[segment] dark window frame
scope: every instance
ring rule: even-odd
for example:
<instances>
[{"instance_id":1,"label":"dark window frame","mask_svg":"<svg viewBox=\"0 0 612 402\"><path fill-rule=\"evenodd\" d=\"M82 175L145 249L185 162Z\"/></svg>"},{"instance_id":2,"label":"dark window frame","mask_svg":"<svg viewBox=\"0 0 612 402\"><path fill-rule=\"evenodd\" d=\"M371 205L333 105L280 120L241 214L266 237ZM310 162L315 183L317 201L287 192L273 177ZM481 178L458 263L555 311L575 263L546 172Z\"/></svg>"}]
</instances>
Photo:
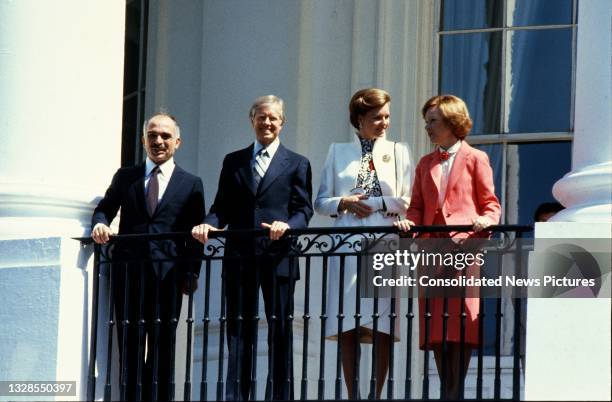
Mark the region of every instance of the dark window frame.
<instances>
[{"instance_id":1,"label":"dark window frame","mask_svg":"<svg viewBox=\"0 0 612 402\"><path fill-rule=\"evenodd\" d=\"M124 76L122 131L121 166L130 166L140 162L144 156L141 141L141 131L144 120L146 85L146 67L148 32L149 0L126 0ZM135 102L134 106L129 104Z\"/></svg>"},{"instance_id":2,"label":"dark window frame","mask_svg":"<svg viewBox=\"0 0 612 402\"><path fill-rule=\"evenodd\" d=\"M433 67L434 71L433 93L440 93L441 73L442 69L440 49L443 36L471 33L502 32L501 89L501 109L497 133L468 136L468 140L471 145L483 145L498 144L502 146L502 170L501 197L502 211L501 224L507 223L507 204L508 146L523 143L569 142L573 141L575 105L576 49L578 0L572 0L572 15L570 24L536 25L508 26L508 0L501 1L503 19L501 27L473 29L442 30L443 23L442 6L443 0L435 0L434 17L435 24L434 31ZM504 133L504 125L507 120L506 97L507 53L508 34L513 31L561 29L572 29L571 58L570 113L569 130L565 132L538 132Z\"/></svg>"}]
</instances>

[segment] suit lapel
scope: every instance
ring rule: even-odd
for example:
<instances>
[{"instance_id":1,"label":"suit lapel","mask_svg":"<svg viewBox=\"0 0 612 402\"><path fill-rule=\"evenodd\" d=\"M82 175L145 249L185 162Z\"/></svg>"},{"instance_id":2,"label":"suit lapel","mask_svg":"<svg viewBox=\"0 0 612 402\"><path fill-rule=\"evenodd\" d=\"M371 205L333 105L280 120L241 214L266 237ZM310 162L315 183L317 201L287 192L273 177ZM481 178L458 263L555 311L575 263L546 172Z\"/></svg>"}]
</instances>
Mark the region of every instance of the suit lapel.
<instances>
[{"instance_id":1,"label":"suit lapel","mask_svg":"<svg viewBox=\"0 0 612 402\"><path fill-rule=\"evenodd\" d=\"M258 189L257 190L257 194L263 193L273 182L287 167L289 164L289 155L288 153L282 144L280 144L274 156L271 161L269 166L264 176L261 181Z\"/></svg>"},{"instance_id":2,"label":"suit lapel","mask_svg":"<svg viewBox=\"0 0 612 402\"><path fill-rule=\"evenodd\" d=\"M349 145L347 152L340 153L337 155L341 164L336 165L344 169L343 174L348 174L346 175L352 176L353 182L351 188L356 188L358 179L358 175L360 168L360 163L362 154L361 145L359 138L356 134L353 141ZM354 163L354 168L351 167Z\"/></svg>"},{"instance_id":3,"label":"suit lapel","mask_svg":"<svg viewBox=\"0 0 612 402\"><path fill-rule=\"evenodd\" d=\"M388 196L396 196L395 191L396 186L395 167L394 143L381 138L374 141L373 152L372 150L374 164L383 195Z\"/></svg>"},{"instance_id":4,"label":"suit lapel","mask_svg":"<svg viewBox=\"0 0 612 402\"><path fill-rule=\"evenodd\" d=\"M134 199L134 205L137 205L141 207L144 214L148 215L146 205L145 190L144 186L145 178L145 163L139 165L136 171L137 177L135 181L132 184L130 191L131 194Z\"/></svg>"},{"instance_id":5,"label":"suit lapel","mask_svg":"<svg viewBox=\"0 0 612 402\"><path fill-rule=\"evenodd\" d=\"M256 191L251 163L253 152L254 143L250 145L250 146L243 150L243 154L241 156L238 168L238 172L247 188L255 195Z\"/></svg>"},{"instance_id":6,"label":"suit lapel","mask_svg":"<svg viewBox=\"0 0 612 402\"><path fill-rule=\"evenodd\" d=\"M429 155L429 162L428 167L429 175L432 185L432 187L435 191L435 196L434 200L435 200L437 206L440 190L441 168L437 154L438 151L437 148Z\"/></svg>"}]
</instances>

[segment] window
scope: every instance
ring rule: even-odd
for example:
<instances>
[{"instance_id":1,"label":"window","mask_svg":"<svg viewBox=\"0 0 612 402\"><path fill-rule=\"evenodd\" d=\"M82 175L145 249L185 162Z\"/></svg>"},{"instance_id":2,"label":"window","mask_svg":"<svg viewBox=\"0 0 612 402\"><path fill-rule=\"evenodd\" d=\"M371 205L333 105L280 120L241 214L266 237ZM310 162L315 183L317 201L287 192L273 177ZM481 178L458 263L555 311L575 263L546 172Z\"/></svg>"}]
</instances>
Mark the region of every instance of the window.
<instances>
[{"instance_id":1,"label":"window","mask_svg":"<svg viewBox=\"0 0 612 402\"><path fill-rule=\"evenodd\" d=\"M573 126L573 104L577 0L556 0L553 7L548 0L440 0L438 9L440 17L436 52L438 92L457 95L466 101L475 124L468 142L488 153L495 175L496 189L504 210L501 223L531 224L534 209L542 202L552 201L552 185L571 169L571 145Z\"/></svg>"},{"instance_id":2,"label":"window","mask_svg":"<svg viewBox=\"0 0 612 402\"><path fill-rule=\"evenodd\" d=\"M122 131L122 142L121 161L123 167L133 165L143 159L143 149L140 142L142 125L144 120L144 106L147 38L148 0L128 0L126 4L125 36L124 55L124 77Z\"/></svg>"},{"instance_id":3,"label":"window","mask_svg":"<svg viewBox=\"0 0 612 402\"><path fill-rule=\"evenodd\" d=\"M552 185L571 169L571 143L573 136L573 112L577 0L555 0L554 5L548 0L439 0L439 22L435 53L438 92L457 95L466 101L474 123L469 142L489 155L494 174L496 193L503 207L502 224L532 224L534 210L541 202L553 201ZM485 325L484 355L495 354L495 334L494 319L497 301L489 298L484 301ZM502 325L502 353L511 353L513 328ZM502 314L512 315L512 301L502 299Z\"/></svg>"}]
</instances>

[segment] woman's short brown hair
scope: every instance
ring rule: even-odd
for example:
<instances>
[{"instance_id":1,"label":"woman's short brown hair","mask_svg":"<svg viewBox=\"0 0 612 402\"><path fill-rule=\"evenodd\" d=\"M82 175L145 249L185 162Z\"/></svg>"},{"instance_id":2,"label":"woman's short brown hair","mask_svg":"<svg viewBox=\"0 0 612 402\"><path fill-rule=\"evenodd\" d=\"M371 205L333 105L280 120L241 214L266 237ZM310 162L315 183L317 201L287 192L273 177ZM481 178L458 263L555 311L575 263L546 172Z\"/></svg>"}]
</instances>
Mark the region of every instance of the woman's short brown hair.
<instances>
[{"instance_id":1,"label":"woman's short brown hair","mask_svg":"<svg viewBox=\"0 0 612 402\"><path fill-rule=\"evenodd\" d=\"M466 137L471 129L473 124L469 114L467 106L463 100L453 95L439 95L431 98L425 103L422 109L422 115L424 119L426 114L430 108L437 107L439 110L445 122L450 128L453 133L457 138L462 139Z\"/></svg>"},{"instance_id":2,"label":"woman's short brown hair","mask_svg":"<svg viewBox=\"0 0 612 402\"><path fill-rule=\"evenodd\" d=\"M371 110L381 107L390 102L391 100L389 93L384 90L376 88L366 88L358 91L353 95L349 103L350 121L353 127L359 130L359 117L364 115Z\"/></svg>"}]
</instances>

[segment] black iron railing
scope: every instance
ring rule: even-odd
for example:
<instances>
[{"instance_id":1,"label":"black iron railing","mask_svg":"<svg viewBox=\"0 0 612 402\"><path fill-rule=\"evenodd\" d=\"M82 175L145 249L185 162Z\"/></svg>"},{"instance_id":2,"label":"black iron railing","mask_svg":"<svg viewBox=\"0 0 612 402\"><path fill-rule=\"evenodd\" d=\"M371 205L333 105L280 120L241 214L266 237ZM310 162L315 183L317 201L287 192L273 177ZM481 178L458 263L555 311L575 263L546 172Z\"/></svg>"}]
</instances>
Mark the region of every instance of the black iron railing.
<instances>
[{"instance_id":1,"label":"black iron railing","mask_svg":"<svg viewBox=\"0 0 612 402\"><path fill-rule=\"evenodd\" d=\"M228 317L225 300L229 284L221 273L222 262L247 260L257 268L253 286L258 290L261 284L260 269L283 258L291 260L289 277L294 277L293 268L301 271L300 289L301 317L293 317L293 297L286 317L268 316L269 331L284 320L291 340L295 318L301 321L301 338L293 341L301 358L301 373L287 371L284 380L290 396L300 400L358 398L361 383L359 357L354 369L353 394L343 394L342 359L343 331L353 327L359 340L363 317L361 295L358 290L354 300L344 300L344 277L349 265L360 264L365 245L383 241L390 250L398 247L398 231L392 227L352 227L348 228L314 228L287 231L281 247L265 238L268 230L243 230L214 232L200 255L179 253L195 244L189 233L139 234L114 236L106 246L95 245L88 392L88 400L96 399L96 384L104 383L103 400L111 400L117 386L121 400L181 398L175 395L175 354L185 353L185 369L182 400L225 400L227 357L225 338L230 321L239 332L251 326L255 337L251 377L250 399L258 399L257 383L261 373L257 368L260 297L254 299L253 316L244 318L241 310L233 317ZM425 351L413 348L412 337L420 318L412 295L405 300L403 311L393 298L388 315L381 317L378 312L379 298L374 296L371 331L373 340L368 399L375 398L377 383L376 357L380 346L376 340L380 322L389 319L389 370L386 382L386 399L447 399L444 374L436 379L441 387L437 396L431 388L429 334L431 316L428 299L424 299ZM486 337L484 299L480 297L479 342L476 352L476 391L468 397L462 380L459 385L459 399L520 399L521 377L521 318L524 313L520 298L512 299L514 316L511 384L503 384L501 363L502 299L496 299L494 366L486 367L483 341ZM179 324L178 309L182 295L171 296L169 317L165 323L159 309L166 305L144 306L145 299L159 301L166 271L173 285L182 288L187 295L184 350L176 350L176 330ZM489 228L492 233L503 233L505 246L498 250L499 260L511 250L518 265L522 259L520 247L508 248L508 239L516 239L533 229L529 226L499 225ZM334 373L325 372L329 367L325 328L330 325L337 327L337 336ZM415 226L408 235L430 233L469 232L471 226ZM339 278L338 300L328 300L328 272L335 257ZM272 389L276 380L272 374L275 360L273 344L267 352L266 388ZM170 332L169 349L161 350L157 340L166 325ZM462 302L460 315L461 329L460 350L464 350L466 313ZM405 355L397 356L396 334L406 340ZM486 383L485 371L493 371L492 395L487 396L483 390L492 387ZM444 297L443 334L447 332L448 302ZM113 341L119 339L119 364L114 364ZM423 371L414 372L412 361L421 355ZM169 374L160 381L168 382L166 389L159 383L164 364L169 366ZM327 316L328 308L337 301L338 313L335 317ZM356 269L357 290L363 281L361 270ZM194 380L199 380L199 395L193 396ZM398 382L396 370L403 368L403 383ZM502 387L512 388L511 396L502 395ZM211 356L211 346L217 341L217 356ZM272 270L272 286L277 287L276 270ZM136 334L136 343L129 340L130 329ZM318 371L310 364L314 355L318 363ZM92 243L90 238L81 238L84 247ZM197 373L193 363L197 357L201 365ZM197 348L193 348L196 326L198 337ZM459 366L465 376L462 351ZM129 311L137 311L137 320L128 315ZM318 329L317 342L312 342L313 332ZM448 347L444 337L441 347L445 352ZM225 246L237 249L241 252L229 252ZM443 374L448 362L441 361ZM265 398L272 398L274 394L266 392ZM358 342L354 354L359 356ZM199 289L192 292L197 281ZM121 299L123 306L114 305ZM152 313L144 312L152 306ZM272 296L272 305L278 301ZM211 334L211 324L216 326Z\"/></svg>"}]
</instances>

